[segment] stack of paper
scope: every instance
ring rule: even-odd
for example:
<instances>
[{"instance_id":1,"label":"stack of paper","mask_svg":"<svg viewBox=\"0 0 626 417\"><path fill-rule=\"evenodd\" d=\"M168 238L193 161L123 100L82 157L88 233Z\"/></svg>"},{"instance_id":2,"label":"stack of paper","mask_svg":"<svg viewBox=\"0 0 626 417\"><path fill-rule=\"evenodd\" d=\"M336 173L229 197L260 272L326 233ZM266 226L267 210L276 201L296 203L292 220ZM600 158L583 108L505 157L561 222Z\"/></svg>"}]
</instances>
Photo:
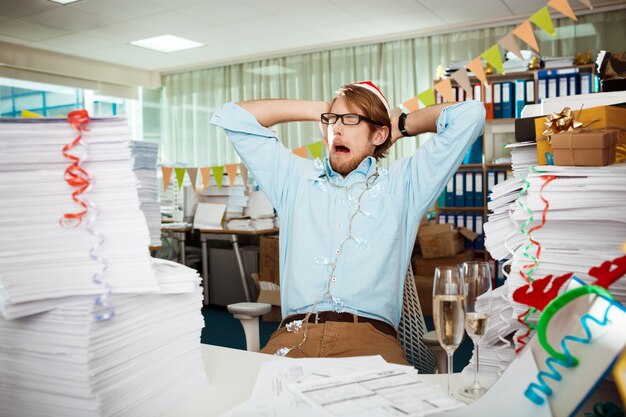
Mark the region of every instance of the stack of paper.
<instances>
[{"instance_id":1,"label":"stack of paper","mask_svg":"<svg viewBox=\"0 0 626 417\"><path fill-rule=\"evenodd\" d=\"M84 208L74 201L72 195L77 189L64 181L64 172L73 162L63 156L62 148L76 137L78 132L63 119L3 119L0 125L0 201L0 266L0 311L5 318L19 317L51 309L78 295L97 295L103 293L103 286L94 284L91 276L105 267L97 258L106 260L106 270L99 276L99 280L108 283L115 293L145 292L156 291L158 287L150 266L149 246L150 242L144 214L140 210L137 189L138 182L134 174L127 123L120 119L101 119L92 121L82 141L87 145L75 147L69 152L84 159L82 167L92 178L92 188L80 196L95 206L77 227L61 227L60 221L64 214L81 212ZM88 230L90 220L92 233Z\"/></svg>"},{"instance_id":2,"label":"stack of paper","mask_svg":"<svg viewBox=\"0 0 626 417\"><path fill-rule=\"evenodd\" d=\"M243 185L234 185L231 187L229 187L229 193L228 202L227 206L226 211L228 217L236 216L240 216L244 214L244 211L248 204L247 188Z\"/></svg>"},{"instance_id":3,"label":"stack of paper","mask_svg":"<svg viewBox=\"0 0 626 417\"><path fill-rule=\"evenodd\" d=\"M538 162L537 149L536 142L519 142L506 145L506 149L510 149L511 155L511 160L513 175L517 178L525 178L528 174L530 167L536 166Z\"/></svg>"},{"instance_id":4,"label":"stack of paper","mask_svg":"<svg viewBox=\"0 0 626 417\"><path fill-rule=\"evenodd\" d=\"M163 289L156 294L144 295L113 295L109 300L115 307L116 315L112 320L97 322L93 320L93 299L86 297L49 312L25 318L0 321L0 415L8 417L31 415L42 416L93 417L122 415L127 416L157 416L181 399L207 383L199 347L199 337L204 324L199 309L202 299L197 272L178 264L159 261L153 267Z\"/></svg>"},{"instance_id":5,"label":"stack of paper","mask_svg":"<svg viewBox=\"0 0 626 417\"><path fill-rule=\"evenodd\" d=\"M131 148L134 164L134 171L140 183L138 191L140 207L146 218L147 223L150 235L150 245L157 246L161 245L161 235L160 228L161 216L158 198L157 170L158 144L154 143L139 141L133 141Z\"/></svg>"},{"instance_id":6,"label":"stack of paper","mask_svg":"<svg viewBox=\"0 0 626 417\"><path fill-rule=\"evenodd\" d=\"M181 265L160 261L153 263L148 254L149 238L145 218L140 208L126 121L119 119L91 119L81 142L67 152L83 160L80 165L91 185L81 193L65 180L72 177L65 172L72 162L62 155L62 148L77 136L78 132L63 119L1 119L0 124L0 204L3 215L0 220L0 340L0 416L133 416L158 415L175 401L207 383L198 346L203 321L200 310L202 296L197 272ZM67 213L80 213L84 208L79 201L84 201L87 210L81 221L64 228L60 220Z\"/></svg>"}]
</instances>

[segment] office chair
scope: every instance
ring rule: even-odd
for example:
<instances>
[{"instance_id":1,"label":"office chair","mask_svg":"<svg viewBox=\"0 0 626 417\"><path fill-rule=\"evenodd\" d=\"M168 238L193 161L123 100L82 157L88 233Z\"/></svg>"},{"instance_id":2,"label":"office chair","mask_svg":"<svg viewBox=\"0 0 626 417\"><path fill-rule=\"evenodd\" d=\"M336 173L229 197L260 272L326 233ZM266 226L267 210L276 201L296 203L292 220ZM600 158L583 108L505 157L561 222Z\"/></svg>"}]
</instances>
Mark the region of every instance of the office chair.
<instances>
[{"instance_id":1,"label":"office chair","mask_svg":"<svg viewBox=\"0 0 626 417\"><path fill-rule=\"evenodd\" d=\"M403 349L408 362L422 373L445 373L447 368L445 351L441 347L434 331L427 331L414 279L412 268L409 264L404 284L403 307L402 315L398 330L398 338ZM258 351L260 346L259 338L258 317L270 311L272 305L261 303L253 303L244 302L227 305L228 311L240 320L246 335L247 351Z\"/></svg>"}]
</instances>

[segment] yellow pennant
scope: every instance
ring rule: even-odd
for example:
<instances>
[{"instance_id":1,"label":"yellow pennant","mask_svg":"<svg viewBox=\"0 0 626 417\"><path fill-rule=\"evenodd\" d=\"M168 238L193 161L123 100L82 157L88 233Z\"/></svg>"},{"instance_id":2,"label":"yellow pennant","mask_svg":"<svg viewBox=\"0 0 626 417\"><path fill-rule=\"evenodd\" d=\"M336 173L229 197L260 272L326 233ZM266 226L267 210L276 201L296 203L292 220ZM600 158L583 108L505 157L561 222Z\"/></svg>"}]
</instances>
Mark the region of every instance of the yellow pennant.
<instances>
[{"instance_id":1,"label":"yellow pennant","mask_svg":"<svg viewBox=\"0 0 626 417\"><path fill-rule=\"evenodd\" d=\"M501 55L497 44L494 45L482 53L481 56L483 58L495 68L499 72L504 75L504 69Z\"/></svg>"},{"instance_id":2,"label":"yellow pennant","mask_svg":"<svg viewBox=\"0 0 626 417\"><path fill-rule=\"evenodd\" d=\"M322 152L323 150L322 145L322 141L319 141L308 145L306 146L314 159L318 158L321 159L322 157Z\"/></svg>"},{"instance_id":3,"label":"yellow pennant","mask_svg":"<svg viewBox=\"0 0 626 417\"><path fill-rule=\"evenodd\" d=\"M552 36L556 36L556 34L552 20L547 6L545 6L534 14L529 17L530 21L534 23L539 27Z\"/></svg>"},{"instance_id":4,"label":"yellow pennant","mask_svg":"<svg viewBox=\"0 0 626 417\"><path fill-rule=\"evenodd\" d=\"M39 114L32 112L28 110L21 110L21 117L24 118L43 118L43 116Z\"/></svg>"},{"instance_id":5,"label":"yellow pennant","mask_svg":"<svg viewBox=\"0 0 626 417\"><path fill-rule=\"evenodd\" d=\"M162 166L161 169L162 169L163 183L163 188L164 192L167 190L171 177L173 171L173 167L168 167Z\"/></svg>"},{"instance_id":6,"label":"yellow pennant","mask_svg":"<svg viewBox=\"0 0 626 417\"><path fill-rule=\"evenodd\" d=\"M418 94L418 99L427 107L435 104L435 96L434 91L431 87L430 89L424 91Z\"/></svg>"},{"instance_id":7,"label":"yellow pennant","mask_svg":"<svg viewBox=\"0 0 626 417\"><path fill-rule=\"evenodd\" d=\"M215 179L218 190L221 190L222 182L223 182L224 170L224 166L215 166L211 167L212 172Z\"/></svg>"},{"instance_id":8,"label":"yellow pennant","mask_svg":"<svg viewBox=\"0 0 626 417\"><path fill-rule=\"evenodd\" d=\"M182 189L182 185L184 180L185 168L174 168L176 179L177 179L178 189Z\"/></svg>"}]
</instances>

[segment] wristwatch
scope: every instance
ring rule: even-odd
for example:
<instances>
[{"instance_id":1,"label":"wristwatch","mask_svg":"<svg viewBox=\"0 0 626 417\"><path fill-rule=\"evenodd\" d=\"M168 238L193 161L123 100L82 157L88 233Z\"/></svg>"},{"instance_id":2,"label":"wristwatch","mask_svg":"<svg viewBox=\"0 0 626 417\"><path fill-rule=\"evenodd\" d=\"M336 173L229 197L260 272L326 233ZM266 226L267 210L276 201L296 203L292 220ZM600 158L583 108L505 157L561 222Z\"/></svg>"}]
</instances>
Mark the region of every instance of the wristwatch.
<instances>
[{"instance_id":1,"label":"wristwatch","mask_svg":"<svg viewBox=\"0 0 626 417\"><path fill-rule=\"evenodd\" d=\"M401 113L398 119L398 128L401 134L406 137L411 136L407 131L406 129L405 122L407 115L406 113Z\"/></svg>"}]
</instances>

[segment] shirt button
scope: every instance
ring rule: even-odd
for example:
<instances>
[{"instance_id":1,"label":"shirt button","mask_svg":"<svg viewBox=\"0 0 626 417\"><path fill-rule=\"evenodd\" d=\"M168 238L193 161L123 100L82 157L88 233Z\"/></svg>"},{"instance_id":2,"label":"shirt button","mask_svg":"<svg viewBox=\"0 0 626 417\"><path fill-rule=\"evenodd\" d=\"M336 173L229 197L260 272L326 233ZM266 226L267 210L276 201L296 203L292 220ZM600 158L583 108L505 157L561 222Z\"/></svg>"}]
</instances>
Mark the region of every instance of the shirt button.
<instances>
[{"instance_id":1,"label":"shirt button","mask_svg":"<svg viewBox=\"0 0 626 417\"><path fill-rule=\"evenodd\" d=\"M338 223L340 224L337 225L340 230L342 228L342 224Z\"/></svg>"},{"instance_id":2,"label":"shirt button","mask_svg":"<svg viewBox=\"0 0 626 417\"><path fill-rule=\"evenodd\" d=\"M344 200L342 199L339 200L340 204L344 204Z\"/></svg>"},{"instance_id":3,"label":"shirt button","mask_svg":"<svg viewBox=\"0 0 626 417\"><path fill-rule=\"evenodd\" d=\"M337 256L338 255L340 254L340 250L338 248L336 251Z\"/></svg>"},{"instance_id":4,"label":"shirt button","mask_svg":"<svg viewBox=\"0 0 626 417\"><path fill-rule=\"evenodd\" d=\"M331 282L336 282L336 277L334 274L331 279L333 281Z\"/></svg>"}]
</instances>

